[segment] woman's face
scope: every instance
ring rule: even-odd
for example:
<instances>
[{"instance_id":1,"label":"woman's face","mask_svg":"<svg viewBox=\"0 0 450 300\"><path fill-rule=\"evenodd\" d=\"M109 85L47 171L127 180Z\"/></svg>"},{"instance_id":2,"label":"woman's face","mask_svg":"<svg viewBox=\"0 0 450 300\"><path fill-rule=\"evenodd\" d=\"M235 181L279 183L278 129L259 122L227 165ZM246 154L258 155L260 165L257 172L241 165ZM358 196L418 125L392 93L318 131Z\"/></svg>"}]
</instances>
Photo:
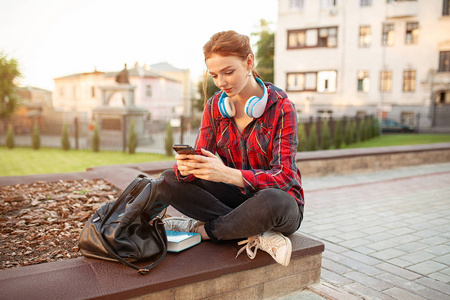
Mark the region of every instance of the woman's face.
<instances>
[{"instance_id":1,"label":"woman's face","mask_svg":"<svg viewBox=\"0 0 450 300\"><path fill-rule=\"evenodd\" d=\"M248 63L250 58L246 60L242 60L242 58L235 56L221 56L215 54L206 60L206 64L209 72L213 78L215 85L223 91L230 97L232 97L240 94L247 84L250 77L248 75L250 68ZM251 60L250 65L251 67Z\"/></svg>"}]
</instances>

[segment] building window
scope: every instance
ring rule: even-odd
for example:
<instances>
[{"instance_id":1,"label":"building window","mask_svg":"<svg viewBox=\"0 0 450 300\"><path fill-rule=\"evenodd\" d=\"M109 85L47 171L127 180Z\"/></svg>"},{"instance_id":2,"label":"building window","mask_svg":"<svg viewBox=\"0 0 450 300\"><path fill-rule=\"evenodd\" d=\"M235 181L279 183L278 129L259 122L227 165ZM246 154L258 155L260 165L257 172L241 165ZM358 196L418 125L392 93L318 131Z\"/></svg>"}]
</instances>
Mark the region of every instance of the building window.
<instances>
[{"instance_id":1,"label":"building window","mask_svg":"<svg viewBox=\"0 0 450 300\"><path fill-rule=\"evenodd\" d=\"M288 30L288 49L310 48L313 47L337 47L337 27L326 27L324 28L315 28L296 30Z\"/></svg>"},{"instance_id":2,"label":"building window","mask_svg":"<svg viewBox=\"0 0 450 300\"><path fill-rule=\"evenodd\" d=\"M305 0L290 0L290 8L293 9L300 10L304 10L304 4Z\"/></svg>"},{"instance_id":3,"label":"building window","mask_svg":"<svg viewBox=\"0 0 450 300\"><path fill-rule=\"evenodd\" d=\"M394 44L395 35L394 28L394 24L385 23L384 25L383 23L382 41L382 45L385 46L393 46Z\"/></svg>"},{"instance_id":4,"label":"building window","mask_svg":"<svg viewBox=\"0 0 450 300\"><path fill-rule=\"evenodd\" d=\"M359 37L359 46L362 47L370 47L371 41L371 30L370 26L360 26Z\"/></svg>"},{"instance_id":5,"label":"building window","mask_svg":"<svg viewBox=\"0 0 450 300\"><path fill-rule=\"evenodd\" d=\"M358 71L357 78L358 76L357 83L357 89L359 92L363 92L365 93L369 92L370 85L369 72L365 71Z\"/></svg>"},{"instance_id":6,"label":"building window","mask_svg":"<svg viewBox=\"0 0 450 300\"><path fill-rule=\"evenodd\" d=\"M328 92L328 93L337 91L336 90L336 71L322 71L317 73L317 92L321 93Z\"/></svg>"},{"instance_id":7,"label":"building window","mask_svg":"<svg viewBox=\"0 0 450 300\"><path fill-rule=\"evenodd\" d=\"M147 97L151 97L152 95L152 87L151 85L147 85L146 88L146 95Z\"/></svg>"},{"instance_id":8,"label":"building window","mask_svg":"<svg viewBox=\"0 0 450 300\"><path fill-rule=\"evenodd\" d=\"M450 72L450 51L441 51L439 57L439 67L438 72Z\"/></svg>"},{"instance_id":9,"label":"building window","mask_svg":"<svg viewBox=\"0 0 450 300\"><path fill-rule=\"evenodd\" d=\"M370 6L372 5L372 0L360 0L360 5L361 7Z\"/></svg>"},{"instance_id":10,"label":"building window","mask_svg":"<svg viewBox=\"0 0 450 300\"><path fill-rule=\"evenodd\" d=\"M383 92L391 92L392 88L392 71L381 71L380 76L380 91Z\"/></svg>"},{"instance_id":11,"label":"building window","mask_svg":"<svg viewBox=\"0 0 450 300\"><path fill-rule=\"evenodd\" d=\"M406 38L405 43L408 44L416 44L418 43L419 27L419 23L417 22L408 22L406 25Z\"/></svg>"},{"instance_id":12,"label":"building window","mask_svg":"<svg viewBox=\"0 0 450 300\"><path fill-rule=\"evenodd\" d=\"M95 98L95 87L91 87L91 97L94 98Z\"/></svg>"},{"instance_id":13,"label":"building window","mask_svg":"<svg viewBox=\"0 0 450 300\"><path fill-rule=\"evenodd\" d=\"M337 4L337 0L321 0L321 8L324 9L328 9L335 8Z\"/></svg>"},{"instance_id":14,"label":"building window","mask_svg":"<svg viewBox=\"0 0 450 300\"><path fill-rule=\"evenodd\" d=\"M449 16L450 14L450 0L443 0L443 16Z\"/></svg>"},{"instance_id":15,"label":"building window","mask_svg":"<svg viewBox=\"0 0 450 300\"><path fill-rule=\"evenodd\" d=\"M287 91L314 91L322 93L336 92L337 72L335 71L322 71L318 72L287 73Z\"/></svg>"},{"instance_id":16,"label":"building window","mask_svg":"<svg viewBox=\"0 0 450 300\"><path fill-rule=\"evenodd\" d=\"M403 91L406 92L413 92L415 91L416 81L416 71L414 70L406 70L405 72L404 70L403 81Z\"/></svg>"}]
</instances>

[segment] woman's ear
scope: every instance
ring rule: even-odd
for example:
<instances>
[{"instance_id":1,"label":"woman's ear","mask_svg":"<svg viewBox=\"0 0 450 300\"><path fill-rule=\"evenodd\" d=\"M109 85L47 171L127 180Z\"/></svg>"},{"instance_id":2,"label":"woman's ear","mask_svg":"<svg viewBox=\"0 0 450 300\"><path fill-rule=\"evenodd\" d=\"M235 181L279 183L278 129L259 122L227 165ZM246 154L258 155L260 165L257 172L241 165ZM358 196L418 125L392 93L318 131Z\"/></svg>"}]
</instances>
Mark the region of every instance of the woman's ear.
<instances>
[{"instance_id":1,"label":"woman's ear","mask_svg":"<svg viewBox=\"0 0 450 300\"><path fill-rule=\"evenodd\" d=\"M253 67L254 59L252 54L248 54L246 61L247 65L247 67L251 70Z\"/></svg>"}]
</instances>

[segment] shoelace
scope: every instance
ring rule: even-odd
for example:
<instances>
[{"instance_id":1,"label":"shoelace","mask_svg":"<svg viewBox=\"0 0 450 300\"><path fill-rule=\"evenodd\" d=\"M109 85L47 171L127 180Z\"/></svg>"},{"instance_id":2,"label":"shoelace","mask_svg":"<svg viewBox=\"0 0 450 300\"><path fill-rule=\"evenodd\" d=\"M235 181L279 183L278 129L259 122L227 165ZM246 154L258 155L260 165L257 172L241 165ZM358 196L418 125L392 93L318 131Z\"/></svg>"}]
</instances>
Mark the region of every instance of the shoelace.
<instances>
[{"instance_id":1,"label":"shoelace","mask_svg":"<svg viewBox=\"0 0 450 300\"><path fill-rule=\"evenodd\" d=\"M248 239L238 242L238 245L244 245L238 252L236 256L236 259L244 250L245 249L247 253L247 254L250 259L254 259L256 257L257 251L257 250L261 248L261 246L259 236L252 236L254 237L249 237ZM251 249L254 248L254 250Z\"/></svg>"}]
</instances>

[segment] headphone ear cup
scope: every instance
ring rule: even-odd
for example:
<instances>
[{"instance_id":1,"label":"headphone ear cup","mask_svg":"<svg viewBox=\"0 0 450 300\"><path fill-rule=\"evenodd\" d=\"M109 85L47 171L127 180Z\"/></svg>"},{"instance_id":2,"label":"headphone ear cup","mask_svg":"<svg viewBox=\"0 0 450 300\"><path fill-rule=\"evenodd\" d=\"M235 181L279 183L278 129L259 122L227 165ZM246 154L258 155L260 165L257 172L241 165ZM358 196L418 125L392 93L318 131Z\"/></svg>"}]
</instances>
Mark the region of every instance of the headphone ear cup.
<instances>
[{"instance_id":1,"label":"headphone ear cup","mask_svg":"<svg viewBox=\"0 0 450 300\"><path fill-rule=\"evenodd\" d=\"M255 96L253 96L247 100L245 107L245 111L248 116L254 118L259 118L264 112L266 104L267 101L261 101L261 98L259 98Z\"/></svg>"},{"instance_id":2,"label":"headphone ear cup","mask_svg":"<svg viewBox=\"0 0 450 300\"><path fill-rule=\"evenodd\" d=\"M222 106L223 114L221 110L221 112L224 117L232 118L235 114L235 108L233 103L230 99L229 97L225 97L223 100Z\"/></svg>"}]
</instances>

